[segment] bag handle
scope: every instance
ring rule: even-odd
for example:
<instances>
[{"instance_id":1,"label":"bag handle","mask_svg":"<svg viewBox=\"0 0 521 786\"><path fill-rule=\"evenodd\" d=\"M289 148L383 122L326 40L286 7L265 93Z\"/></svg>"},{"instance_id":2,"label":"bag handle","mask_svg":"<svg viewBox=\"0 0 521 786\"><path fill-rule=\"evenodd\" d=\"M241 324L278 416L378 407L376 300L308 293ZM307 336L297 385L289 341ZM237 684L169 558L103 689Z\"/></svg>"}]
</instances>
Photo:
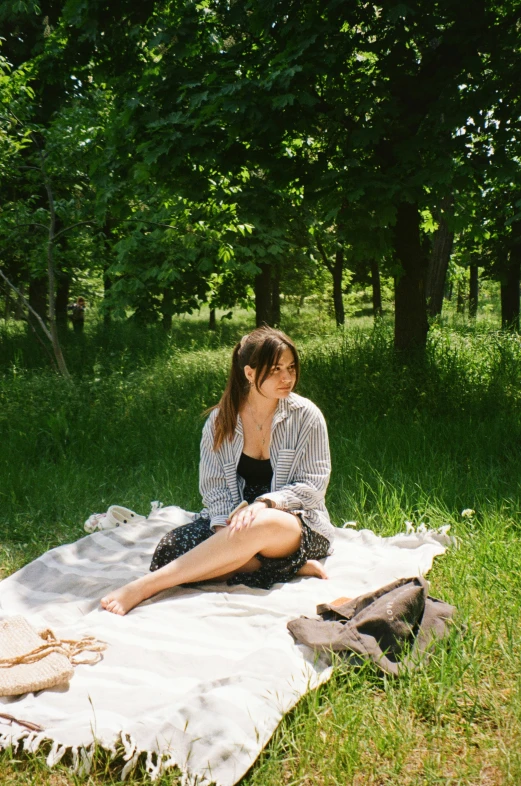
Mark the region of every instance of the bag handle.
<instances>
[{"instance_id":1,"label":"bag handle","mask_svg":"<svg viewBox=\"0 0 521 786\"><path fill-rule=\"evenodd\" d=\"M49 654L55 652L64 655L72 665L86 664L93 665L101 660L101 652L107 648L107 644L96 639L92 636L85 636L80 640L57 639L52 630L46 629L37 634L46 642L28 652L18 656L0 659L0 668L9 668L16 665L34 663L41 660ZM86 653L92 653L93 657L88 657Z\"/></svg>"}]
</instances>

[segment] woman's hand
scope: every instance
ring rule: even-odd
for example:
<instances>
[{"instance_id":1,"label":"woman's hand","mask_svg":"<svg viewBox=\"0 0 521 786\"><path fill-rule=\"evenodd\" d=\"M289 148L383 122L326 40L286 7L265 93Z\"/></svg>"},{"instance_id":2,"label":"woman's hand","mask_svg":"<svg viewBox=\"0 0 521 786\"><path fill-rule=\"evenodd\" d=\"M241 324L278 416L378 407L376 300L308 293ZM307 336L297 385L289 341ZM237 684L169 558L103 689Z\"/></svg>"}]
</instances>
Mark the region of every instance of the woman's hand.
<instances>
[{"instance_id":1,"label":"woman's hand","mask_svg":"<svg viewBox=\"0 0 521 786\"><path fill-rule=\"evenodd\" d=\"M229 520L229 527L231 531L238 531L247 527L252 524L252 523L260 511L264 510L268 507L266 503L257 501L241 509L234 514L232 516Z\"/></svg>"}]
</instances>

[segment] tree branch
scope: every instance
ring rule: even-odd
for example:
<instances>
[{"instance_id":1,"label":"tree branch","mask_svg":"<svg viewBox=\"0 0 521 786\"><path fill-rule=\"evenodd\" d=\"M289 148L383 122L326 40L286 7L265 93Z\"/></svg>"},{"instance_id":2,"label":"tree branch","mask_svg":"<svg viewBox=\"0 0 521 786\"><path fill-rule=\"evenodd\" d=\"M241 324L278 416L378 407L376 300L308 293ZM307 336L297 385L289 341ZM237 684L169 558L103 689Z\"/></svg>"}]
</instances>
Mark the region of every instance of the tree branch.
<instances>
[{"instance_id":1,"label":"tree branch","mask_svg":"<svg viewBox=\"0 0 521 786\"><path fill-rule=\"evenodd\" d=\"M14 231L19 228L23 227L32 226L36 226L48 231L48 227L44 225L37 222L26 222L28 223L17 224L15 225L15 229L11 231Z\"/></svg>"},{"instance_id":2,"label":"tree branch","mask_svg":"<svg viewBox=\"0 0 521 786\"><path fill-rule=\"evenodd\" d=\"M57 232L53 237L53 243L61 235L79 226L93 224L98 224L97 220L93 219L91 220L84 220L73 224ZM163 223L142 219L120 219L121 223L126 222L150 224L160 227L176 230L179 228L177 227ZM27 223L16 224L14 231L18 228L32 226L36 226L49 232L49 227L46 226L37 222L27 222Z\"/></svg>"},{"instance_id":3,"label":"tree branch","mask_svg":"<svg viewBox=\"0 0 521 786\"><path fill-rule=\"evenodd\" d=\"M40 324L44 333L48 339L52 342L52 336L40 315L36 312L28 302L21 292L13 285L0 268L0 275L6 283L18 296L26 306L31 313L36 317Z\"/></svg>"},{"instance_id":4,"label":"tree branch","mask_svg":"<svg viewBox=\"0 0 521 786\"><path fill-rule=\"evenodd\" d=\"M41 345L44 351L48 357L51 365L55 372L58 372L58 367L57 369L56 363L52 355L45 344L32 323L27 317L22 317L23 321L26 321L30 328L33 332L36 338Z\"/></svg>"},{"instance_id":5,"label":"tree branch","mask_svg":"<svg viewBox=\"0 0 521 786\"><path fill-rule=\"evenodd\" d=\"M334 270L333 266L330 262L328 258L322 243L320 239L317 234L316 239L316 245L322 257L324 263L333 276Z\"/></svg>"},{"instance_id":6,"label":"tree branch","mask_svg":"<svg viewBox=\"0 0 521 786\"><path fill-rule=\"evenodd\" d=\"M121 219L120 222L130 222L150 224L161 227L166 228L177 230L179 228L174 226L166 224L148 220L142 219Z\"/></svg>"},{"instance_id":7,"label":"tree branch","mask_svg":"<svg viewBox=\"0 0 521 786\"><path fill-rule=\"evenodd\" d=\"M54 235L53 240L54 242L61 235L70 230L82 225L93 224L99 223L94 219L92 220L85 220L78 222L63 229L58 232Z\"/></svg>"}]
</instances>

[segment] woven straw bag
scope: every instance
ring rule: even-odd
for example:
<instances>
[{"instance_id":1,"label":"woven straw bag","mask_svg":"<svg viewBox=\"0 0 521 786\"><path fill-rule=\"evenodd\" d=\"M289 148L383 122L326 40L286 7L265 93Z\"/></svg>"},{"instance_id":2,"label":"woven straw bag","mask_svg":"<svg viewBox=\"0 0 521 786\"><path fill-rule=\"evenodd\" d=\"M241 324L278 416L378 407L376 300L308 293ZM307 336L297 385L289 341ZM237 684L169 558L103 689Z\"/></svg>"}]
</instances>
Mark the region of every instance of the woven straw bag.
<instances>
[{"instance_id":1,"label":"woven straw bag","mask_svg":"<svg viewBox=\"0 0 521 786\"><path fill-rule=\"evenodd\" d=\"M101 659L101 652L107 645L88 636L79 641L57 639L51 629L37 633L23 616L15 616L0 622L0 696L11 696L40 690L60 685L67 685L74 673L73 666L79 663L94 663ZM94 658L82 656L85 652L94 653Z\"/></svg>"}]
</instances>

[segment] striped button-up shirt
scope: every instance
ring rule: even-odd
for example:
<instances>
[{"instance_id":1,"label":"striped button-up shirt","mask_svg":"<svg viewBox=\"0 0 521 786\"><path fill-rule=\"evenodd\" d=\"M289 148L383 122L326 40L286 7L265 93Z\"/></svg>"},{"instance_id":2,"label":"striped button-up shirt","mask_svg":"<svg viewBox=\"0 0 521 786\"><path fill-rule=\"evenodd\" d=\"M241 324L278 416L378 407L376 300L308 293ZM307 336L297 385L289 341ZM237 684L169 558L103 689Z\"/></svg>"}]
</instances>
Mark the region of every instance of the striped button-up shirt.
<instances>
[{"instance_id":1,"label":"striped button-up shirt","mask_svg":"<svg viewBox=\"0 0 521 786\"><path fill-rule=\"evenodd\" d=\"M270 449L270 459L273 470L273 476L270 491L262 496L273 501L278 509L300 514L304 522L331 542L335 533L324 502L331 469L331 463L326 423L320 410L311 401L292 392L287 398L280 399L272 421ZM243 498L244 480L236 473L244 443L243 425L239 414L233 440L225 439L218 451L214 451L214 424L217 410L213 410L206 422L202 433L200 468L200 490L205 508L201 514L210 517L212 528L225 525L227 517Z\"/></svg>"}]
</instances>

